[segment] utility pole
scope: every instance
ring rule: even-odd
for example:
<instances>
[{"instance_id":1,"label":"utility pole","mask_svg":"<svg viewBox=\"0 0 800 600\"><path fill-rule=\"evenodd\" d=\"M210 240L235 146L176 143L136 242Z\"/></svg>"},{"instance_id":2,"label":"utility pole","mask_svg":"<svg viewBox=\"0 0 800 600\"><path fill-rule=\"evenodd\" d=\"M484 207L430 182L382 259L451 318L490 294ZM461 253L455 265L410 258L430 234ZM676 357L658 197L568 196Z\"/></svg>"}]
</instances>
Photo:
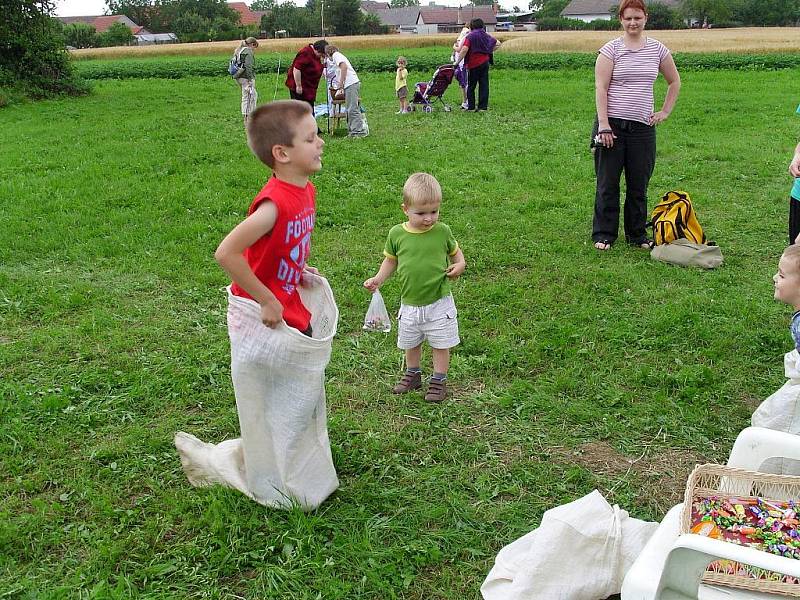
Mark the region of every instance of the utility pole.
<instances>
[{"instance_id":1,"label":"utility pole","mask_svg":"<svg viewBox=\"0 0 800 600\"><path fill-rule=\"evenodd\" d=\"M325 39L324 22L324 0L321 0L321 37Z\"/></svg>"}]
</instances>

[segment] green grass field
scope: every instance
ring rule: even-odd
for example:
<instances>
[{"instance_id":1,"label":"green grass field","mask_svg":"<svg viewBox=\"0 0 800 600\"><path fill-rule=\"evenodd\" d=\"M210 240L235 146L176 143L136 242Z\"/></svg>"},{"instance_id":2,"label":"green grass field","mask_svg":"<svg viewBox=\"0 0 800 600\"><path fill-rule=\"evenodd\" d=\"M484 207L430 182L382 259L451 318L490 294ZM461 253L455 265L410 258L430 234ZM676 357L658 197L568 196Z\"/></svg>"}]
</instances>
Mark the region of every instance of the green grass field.
<instances>
[{"instance_id":1,"label":"green grass field","mask_svg":"<svg viewBox=\"0 0 800 600\"><path fill-rule=\"evenodd\" d=\"M226 78L100 81L90 97L16 105L0 113L0 598L134 598L473 599L498 550L537 525L544 511L597 489L639 518L658 519L679 497L695 461L722 460L757 404L783 383L782 355L792 345L786 328L791 309L773 302L771 277L785 243L790 153L799 136L797 71L685 73L677 111L659 130L658 164L651 185L651 206L662 192L679 187L692 194L701 222L726 255L725 267L709 273L666 266L621 243L602 255L589 244L594 186L588 139L594 110L592 72L494 71L490 112L396 115L391 74L366 74L363 95L372 135L360 141L327 136L323 171L316 177L319 209L311 262L329 278L342 313L327 378L330 437L342 487L314 514L267 510L232 490L189 487L171 440L178 428L215 442L237 436L238 426L230 378L223 289L228 281L211 257L219 241L242 217L267 175L245 146L235 84ZM369 298L360 283L376 270L387 230L401 220L400 191L406 176L420 169L436 174L445 190L442 214L464 249L469 269L454 288L464 342L454 353L451 375L453 398L440 406L427 405L419 393L395 398L389 392L402 362L391 335L361 333ZM273 98L274 75L257 80L261 102ZM391 311L399 305L396 283L383 287Z\"/></svg>"}]
</instances>

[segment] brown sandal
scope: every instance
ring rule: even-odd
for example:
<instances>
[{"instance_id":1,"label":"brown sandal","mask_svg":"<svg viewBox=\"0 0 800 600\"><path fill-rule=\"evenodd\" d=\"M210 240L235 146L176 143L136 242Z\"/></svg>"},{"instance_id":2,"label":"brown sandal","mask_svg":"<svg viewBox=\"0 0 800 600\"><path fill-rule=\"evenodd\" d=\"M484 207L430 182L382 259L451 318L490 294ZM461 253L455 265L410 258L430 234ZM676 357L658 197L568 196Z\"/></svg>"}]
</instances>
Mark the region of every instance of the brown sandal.
<instances>
[{"instance_id":1,"label":"brown sandal","mask_svg":"<svg viewBox=\"0 0 800 600\"><path fill-rule=\"evenodd\" d=\"M421 388L422 384L421 376L421 372L416 372L412 373L406 372L392 390L392 394L402 394Z\"/></svg>"},{"instance_id":2,"label":"brown sandal","mask_svg":"<svg viewBox=\"0 0 800 600\"><path fill-rule=\"evenodd\" d=\"M439 403L446 399L447 395L447 389L446 380L431 379L428 388L425 398L426 402Z\"/></svg>"}]
</instances>

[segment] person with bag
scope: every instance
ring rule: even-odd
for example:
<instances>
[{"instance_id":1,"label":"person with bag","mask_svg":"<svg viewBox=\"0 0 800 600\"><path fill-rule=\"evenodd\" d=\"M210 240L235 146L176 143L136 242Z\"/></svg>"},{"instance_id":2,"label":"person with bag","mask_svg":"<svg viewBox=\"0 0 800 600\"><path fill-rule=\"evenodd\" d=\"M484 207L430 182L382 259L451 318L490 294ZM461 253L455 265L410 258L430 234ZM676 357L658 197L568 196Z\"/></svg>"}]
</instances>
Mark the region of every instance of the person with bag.
<instances>
[{"instance_id":1,"label":"person with bag","mask_svg":"<svg viewBox=\"0 0 800 600\"><path fill-rule=\"evenodd\" d=\"M433 351L433 371L424 400L435 403L442 402L447 396L447 374L449 367L450 349L460 343L456 308L451 292L450 281L458 278L466 268L464 256L449 227L438 220L442 196L440 184L432 175L425 173L413 173L404 184L402 209L408 218L406 222L395 226L389 231L384 250L384 259L376 275L366 280L363 286L374 293L393 273L397 273L401 289L401 305L398 317L398 347L405 352L406 371L391 391L396 395L422 388L421 363L422 343L427 340Z\"/></svg>"},{"instance_id":2,"label":"person with bag","mask_svg":"<svg viewBox=\"0 0 800 600\"><path fill-rule=\"evenodd\" d=\"M256 156L273 171L271 177L249 206L248 216L223 239L215 253L216 260L233 280L228 292L228 330L231 343L231 371L242 439L217 445L207 444L181 431L174 438L185 471L191 483L199 486L220 483L238 489L265 506L288 508L295 502L307 510L315 508L339 486L328 441L324 388L324 370L329 358L338 314L328 283L307 262L315 219L315 188L308 177L320 170L324 143L317 133L316 121L307 103L291 100L267 103L254 111L247 123L248 144ZM306 304L305 297L318 297L314 314ZM305 288L315 283L316 293Z\"/></svg>"},{"instance_id":3,"label":"person with bag","mask_svg":"<svg viewBox=\"0 0 800 600\"><path fill-rule=\"evenodd\" d=\"M626 192L624 208L624 231L627 243L649 250L651 243L646 234L645 225L647 218L647 188L655 166L656 150L656 126L668 118L676 103L681 85L680 78L670 51L658 41L644 34L648 13L643 0L622 0L618 12L624 35L605 44L599 51L595 67L596 120L593 131L593 139L596 186L592 238L595 248L604 252L611 248L618 236L620 205L620 176L625 172ZM661 111L654 112L653 85L660 72L669 85Z\"/></svg>"},{"instance_id":4,"label":"person with bag","mask_svg":"<svg viewBox=\"0 0 800 600\"><path fill-rule=\"evenodd\" d=\"M243 116L245 127L247 126L247 117L255 110L258 96L255 86L255 74L254 51L259 45L258 40L253 37L249 37L241 42L240 46L236 51L234 57L239 66L236 72L232 75L241 88L241 112Z\"/></svg>"}]
</instances>

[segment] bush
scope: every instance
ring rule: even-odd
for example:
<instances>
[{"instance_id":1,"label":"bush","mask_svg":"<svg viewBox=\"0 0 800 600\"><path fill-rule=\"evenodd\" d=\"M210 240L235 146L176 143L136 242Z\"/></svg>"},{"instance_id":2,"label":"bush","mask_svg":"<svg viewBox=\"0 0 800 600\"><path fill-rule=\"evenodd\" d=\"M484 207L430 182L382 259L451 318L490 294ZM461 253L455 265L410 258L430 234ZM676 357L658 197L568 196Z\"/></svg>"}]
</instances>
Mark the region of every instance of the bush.
<instances>
[{"instance_id":1,"label":"bush","mask_svg":"<svg viewBox=\"0 0 800 600\"><path fill-rule=\"evenodd\" d=\"M615 18L610 19L596 19L588 23L587 24L587 29L591 30L608 31L615 31L620 30L621 24L619 20Z\"/></svg>"},{"instance_id":2,"label":"bush","mask_svg":"<svg viewBox=\"0 0 800 600\"><path fill-rule=\"evenodd\" d=\"M574 19L569 19L561 17L545 17L539 19L537 23L537 31L562 31L583 30L587 28L586 23L582 21Z\"/></svg>"},{"instance_id":3,"label":"bush","mask_svg":"<svg viewBox=\"0 0 800 600\"><path fill-rule=\"evenodd\" d=\"M107 47L126 46L131 45L134 40L134 36L129 27L121 23L117 22L112 24L108 29L97 36L97 42L100 47Z\"/></svg>"},{"instance_id":4,"label":"bush","mask_svg":"<svg viewBox=\"0 0 800 600\"><path fill-rule=\"evenodd\" d=\"M0 21L0 87L5 89L24 88L27 95L33 98L40 98L63 94L82 94L88 92L88 84L76 77L69 56L66 51L61 23L49 16L53 6L49 0L16 0L10 3L4 2L3 17Z\"/></svg>"},{"instance_id":5,"label":"bush","mask_svg":"<svg viewBox=\"0 0 800 600\"><path fill-rule=\"evenodd\" d=\"M94 26L86 23L73 23L64 26L63 33L66 44L75 48L91 48L97 46L97 34Z\"/></svg>"}]
</instances>

